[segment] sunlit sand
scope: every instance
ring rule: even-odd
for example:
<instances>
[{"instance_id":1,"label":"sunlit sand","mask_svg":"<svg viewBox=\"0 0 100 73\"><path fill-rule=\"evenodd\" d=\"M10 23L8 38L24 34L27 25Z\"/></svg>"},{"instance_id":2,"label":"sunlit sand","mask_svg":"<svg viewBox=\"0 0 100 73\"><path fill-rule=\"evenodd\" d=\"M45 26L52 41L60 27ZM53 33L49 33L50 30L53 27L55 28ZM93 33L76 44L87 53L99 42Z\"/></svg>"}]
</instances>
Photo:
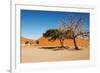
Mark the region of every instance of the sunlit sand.
<instances>
[{"instance_id":1,"label":"sunlit sand","mask_svg":"<svg viewBox=\"0 0 100 73\"><path fill-rule=\"evenodd\" d=\"M71 60L69 61L78 60L89 60L89 50L90 52L89 45L89 40L83 39L79 39L75 40L77 41L77 44L80 49L81 50L75 50L74 48L73 41L70 39L65 39L64 44L65 48L60 48L60 45L59 40L53 41L48 41L48 40L47 38L43 38L43 37L39 39L39 44L34 43L35 41L33 40L33 44L31 45L26 44L22 45L21 45L21 63L25 63L38 62L45 62L50 61L48 62L53 61L66 61ZM24 38L25 39L21 38L21 40L22 44L26 41L28 40Z\"/></svg>"}]
</instances>

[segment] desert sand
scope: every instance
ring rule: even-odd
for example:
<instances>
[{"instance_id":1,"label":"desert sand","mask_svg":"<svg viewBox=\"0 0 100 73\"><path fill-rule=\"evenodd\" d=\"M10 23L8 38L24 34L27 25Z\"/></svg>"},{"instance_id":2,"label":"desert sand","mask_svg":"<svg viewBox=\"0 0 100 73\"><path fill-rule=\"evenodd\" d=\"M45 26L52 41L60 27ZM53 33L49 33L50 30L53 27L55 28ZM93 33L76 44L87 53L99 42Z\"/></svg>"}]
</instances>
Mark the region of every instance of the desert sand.
<instances>
[{"instance_id":1,"label":"desert sand","mask_svg":"<svg viewBox=\"0 0 100 73\"><path fill-rule=\"evenodd\" d=\"M71 60L69 61L76 60L89 60L89 40L83 39L76 39L78 47L81 49L79 50L75 50L74 48L73 41L70 39L65 39L64 44L64 46L67 48L59 48L60 44L59 40L53 41L48 41L48 40L47 38L43 38L43 37L39 39L39 44L34 43L31 45L24 44L26 45L21 45L21 63L25 63L38 62L45 62L50 61L48 62L53 61L66 61ZM28 40L25 38L21 38L21 43L26 43L24 42ZM34 39L33 42L35 42Z\"/></svg>"}]
</instances>

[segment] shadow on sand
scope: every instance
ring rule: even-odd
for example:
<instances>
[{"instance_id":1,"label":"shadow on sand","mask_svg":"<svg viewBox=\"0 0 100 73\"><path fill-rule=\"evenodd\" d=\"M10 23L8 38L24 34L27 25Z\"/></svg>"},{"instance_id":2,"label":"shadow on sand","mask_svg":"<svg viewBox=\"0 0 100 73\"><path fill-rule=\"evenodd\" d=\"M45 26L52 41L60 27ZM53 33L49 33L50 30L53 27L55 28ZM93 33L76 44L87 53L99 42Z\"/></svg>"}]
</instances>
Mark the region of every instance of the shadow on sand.
<instances>
[{"instance_id":1,"label":"shadow on sand","mask_svg":"<svg viewBox=\"0 0 100 73\"><path fill-rule=\"evenodd\" d=\"M43 47L39 47L39 49L47 49L55 51L62 50L67 50L72 51L76 49L72 48L71 48L67 46L61 47L55 46L57 47L52 47L48 46L50 47L45 46ZM81 50L81 49L80 48L80 50Z\"/></svg>"}]
</instances>

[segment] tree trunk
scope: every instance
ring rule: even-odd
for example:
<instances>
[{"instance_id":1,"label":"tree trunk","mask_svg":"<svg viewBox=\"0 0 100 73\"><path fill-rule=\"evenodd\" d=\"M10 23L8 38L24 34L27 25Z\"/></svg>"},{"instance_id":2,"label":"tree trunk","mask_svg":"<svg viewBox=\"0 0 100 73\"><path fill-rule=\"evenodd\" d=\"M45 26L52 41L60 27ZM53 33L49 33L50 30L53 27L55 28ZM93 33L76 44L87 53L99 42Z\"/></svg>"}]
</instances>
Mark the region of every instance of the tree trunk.
<instances>
[{"instance_id":1,"label":"tree trunk","mask_svg":"<svg viewBox=\"0 0 100 73\"><path fill-rule=\"evenodd\" d=\"M75 50L80 50L78 47L76 43L76 40L74 36L73 40L75 48Z\"/></svg>"},{"instance_id":2,"label":"tree trunk","mask_svg":"<svg viewBox=\"0 0 100 73\"><path fill-rule=\"evenodd\" d=\"M63 41L65 40L60 40L61 48L65 48L64 47Z\"/></svg>"}]
</instances>

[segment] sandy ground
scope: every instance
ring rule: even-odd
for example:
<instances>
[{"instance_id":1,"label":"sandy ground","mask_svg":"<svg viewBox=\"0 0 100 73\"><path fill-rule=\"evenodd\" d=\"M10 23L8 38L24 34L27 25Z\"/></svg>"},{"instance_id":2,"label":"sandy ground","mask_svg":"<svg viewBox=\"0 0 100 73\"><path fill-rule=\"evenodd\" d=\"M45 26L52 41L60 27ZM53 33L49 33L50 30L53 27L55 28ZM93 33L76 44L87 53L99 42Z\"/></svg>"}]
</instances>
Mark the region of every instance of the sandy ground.
<instances>
[{"instance_id":1,"label":"sandy ground","mask_svg":"<svg viewBox=\"0 0 100 73\"><path fill-rule=\"evenodd\" d=\"M37 46L36 44L30 45L24 44L26 45L21 45L21 63L25 63L38 62L53 61L60 61L75 60L88 60L89 58L89 50L90 52L89 47L89 40L77 39L76 40L77 44L80 49L81 50L75 50L73 45L73 41L69 39L66 39L64 42L64 46L67 46L67 48L60 48L55 46L60 46L60 42L58 40L54 41L47 41L49 40L45 38L41 38L39 39L39 43ZM23 38L21 41L22 41L22 43L30 39ZM49 48L52 47L54 48Z\"/></svg>"},{"instance_id":2,"label":"sandy ground","mask_svg":"<svg viewBox=\"0 0 100 73\"><path fill-rule=\"evenodd\" d=\"M23 46L23 48L21 50L21 62L23 63L38 62L53 61L60 61L64 60L62 61L69 60L88 60L89 58L89 48L84 48L86 47L83 48L82 46L81 50L77 50L79 51L72 49L74 48L70 49L72 48L68 49L62 49L64 48L60 49L57 48L53 49L44 49L40 47L35 46L37 47L29 46Z\"/></svg>"}]
</instances>

